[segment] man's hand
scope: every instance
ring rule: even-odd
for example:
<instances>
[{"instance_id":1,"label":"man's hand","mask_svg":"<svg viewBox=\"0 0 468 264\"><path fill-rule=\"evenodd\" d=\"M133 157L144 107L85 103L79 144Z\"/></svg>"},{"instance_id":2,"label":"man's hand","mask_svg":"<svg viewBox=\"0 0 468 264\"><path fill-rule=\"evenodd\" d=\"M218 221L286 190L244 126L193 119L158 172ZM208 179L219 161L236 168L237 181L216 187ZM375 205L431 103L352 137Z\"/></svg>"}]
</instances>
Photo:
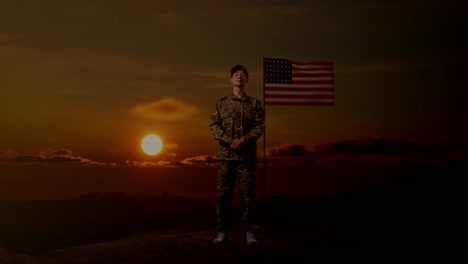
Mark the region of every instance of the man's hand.
<instances>
[{"instance_id":1,"label":"man's hand","mask_svg":"<svg viewBox=\"0 0 468 264\"><path fill-rule=\"evenodd\" d=\"M231 148L235 150L239 148L240 144L241 146L243 142L243 140L237 138L233 140L230 146Z\"/></svg>"}]
</instances>

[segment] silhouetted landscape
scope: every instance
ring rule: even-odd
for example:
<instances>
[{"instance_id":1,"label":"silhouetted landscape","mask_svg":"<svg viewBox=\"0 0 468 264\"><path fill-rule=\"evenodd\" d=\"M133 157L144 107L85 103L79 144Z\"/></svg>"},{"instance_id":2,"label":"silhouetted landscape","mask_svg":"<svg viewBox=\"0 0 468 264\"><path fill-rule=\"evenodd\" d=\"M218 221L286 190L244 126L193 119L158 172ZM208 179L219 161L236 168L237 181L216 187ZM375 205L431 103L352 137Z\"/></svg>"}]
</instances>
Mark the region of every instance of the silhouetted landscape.
<instances>
[{"instance_id":1,"label":"silhouetted landscape","mask_svg":"<svg viewBox=\"0 0 468 264\"><path fill-rule=\"evenodd\" d=\"M191 260L214 263L221 260L227 263L245 261L380 260L467 260L465 238L468 234L467 219L463 211L468 197L466 189L468 170L467 159L445 158L420 163L402 162L367 170L360 164L355 166L361 170L353 172L351 163L334 174L327 172L337 186L358 180L359 173L365 173L360 185L342 191L314 193L318 186L308 185L316 183L311 175L298 182L296 171L278 166L275 170L283 179L271 177L269 184L270 191L279 190L283 183L287 187L286 177L302 186L296 195L278 192L264 197L259 192L256 206L259 228L257 232L260 244L257 248L247 248L240 227L240 211L238 197L234 197L232 218L233 224L230 230L231 243L223 246L212 246L211 242L215 234L215 214L216 200L214 195L204 198L185 197L168 193L155 195L132 194L123 192L95 192L68 199L36 200L22 203L0 202L0 245L0 263L151 263L159 261L174 263L181 263ZM324 177L320 173L326 166L313 163L304 166L317 172L315 177ZM382 172L381 180L371 181L369 177ZM326 188L327 182L322 180L322 187ZM263 188L260 181L258 189Z\"/></svg>"}]
</instances>

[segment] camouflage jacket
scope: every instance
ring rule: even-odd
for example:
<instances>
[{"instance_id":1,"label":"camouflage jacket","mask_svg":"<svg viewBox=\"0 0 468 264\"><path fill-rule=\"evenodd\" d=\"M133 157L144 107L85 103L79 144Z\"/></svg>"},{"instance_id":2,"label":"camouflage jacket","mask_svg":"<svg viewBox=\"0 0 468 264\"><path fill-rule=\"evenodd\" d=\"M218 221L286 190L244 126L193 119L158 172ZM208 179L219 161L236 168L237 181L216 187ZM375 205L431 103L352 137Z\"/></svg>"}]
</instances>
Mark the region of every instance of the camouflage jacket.
<instances>
[{"instance_id":1,"label":"camouflage jacket","mask_svg":"<svg viewBox=\"0 0 468 264\"><path fill-rule=\"evenodd\" d=\"M237 160L256 159L256 151L257 147L256 142L264 133L265 119L265 115L260 101L247 95L242 98L237 98L232 94L229 96L225 96L219 99L211 116L210 127L212 133L215 139L219 141L217 156L217 160ZM244 140L237 150L230 149L230 145L235 138Z\"/></svg>"}]
</instances>

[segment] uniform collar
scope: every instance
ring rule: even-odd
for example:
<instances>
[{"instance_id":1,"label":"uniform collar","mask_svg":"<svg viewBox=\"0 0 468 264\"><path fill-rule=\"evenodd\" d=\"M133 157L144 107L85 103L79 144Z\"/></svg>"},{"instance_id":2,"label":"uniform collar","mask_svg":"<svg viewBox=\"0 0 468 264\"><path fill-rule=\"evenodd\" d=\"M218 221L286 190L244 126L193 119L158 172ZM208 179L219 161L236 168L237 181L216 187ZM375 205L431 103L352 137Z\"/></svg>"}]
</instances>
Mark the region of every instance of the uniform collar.
<instances>
[{"instance_id":1,"label":"uniform collar","mask_svg":"<svg viewBox=\"0 0 468 264\"><path fill-rule=\"evenodd\" d=\"M233 94L229 95L228 98L232 100L240 100L245 101L247 98L248 97L246 93L244 93L244 96L240 98L238 98Z\"/></svg>"}]
</instances>

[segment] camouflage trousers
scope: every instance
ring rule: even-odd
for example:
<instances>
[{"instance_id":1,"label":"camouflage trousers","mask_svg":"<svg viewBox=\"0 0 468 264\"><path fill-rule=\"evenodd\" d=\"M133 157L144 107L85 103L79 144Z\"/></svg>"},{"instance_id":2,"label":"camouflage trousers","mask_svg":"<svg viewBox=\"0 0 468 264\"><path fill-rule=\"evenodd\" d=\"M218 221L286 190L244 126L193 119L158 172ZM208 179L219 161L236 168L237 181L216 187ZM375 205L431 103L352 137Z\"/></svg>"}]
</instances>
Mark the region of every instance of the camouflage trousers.
<instances>
[{"instance_id":1,"label":"camouflage trousers","mask_svg":"<svg viewBox=\"0 0 468 264\"><path fill-rule=\"evenodd\" d=\"M257 164L256 160L248 161L235 160L231 161L218 161L217 192L217 214L218 218L217 227L218 231L225 231L229 225L231 203L234 191L236 178L238 182L238 188L241 200L242 210L242 221L246 231L252 231L256 227L252 224L253 218L253 210L256 185L256 168Z\"/></svg>"}]
</instances>

